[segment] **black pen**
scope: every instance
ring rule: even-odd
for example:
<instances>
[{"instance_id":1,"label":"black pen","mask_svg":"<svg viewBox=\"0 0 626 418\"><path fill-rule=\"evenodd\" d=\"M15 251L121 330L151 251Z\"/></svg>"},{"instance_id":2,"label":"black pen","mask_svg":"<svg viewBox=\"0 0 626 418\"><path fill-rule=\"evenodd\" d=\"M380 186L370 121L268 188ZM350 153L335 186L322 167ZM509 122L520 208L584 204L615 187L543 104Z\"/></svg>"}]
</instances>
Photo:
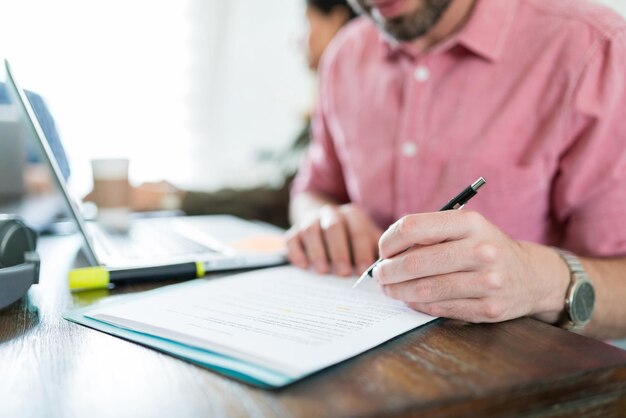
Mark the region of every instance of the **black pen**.
<instances>
[{"instance_id":1,"label":"black pen","mask_svg":"<svg viewBox=\"0 0 626 418\"><path fill-rule=\"evenodd\" d=\"M452 199L443 206L439 211L457 210L462 208L472 197L476 195L478 190L487 182L482 176ZM351 288L356 288L359 284L369 277L373 277L373 270L382 260L380 258L372 264L361 276Z\"/></svg>"}]
</instances>

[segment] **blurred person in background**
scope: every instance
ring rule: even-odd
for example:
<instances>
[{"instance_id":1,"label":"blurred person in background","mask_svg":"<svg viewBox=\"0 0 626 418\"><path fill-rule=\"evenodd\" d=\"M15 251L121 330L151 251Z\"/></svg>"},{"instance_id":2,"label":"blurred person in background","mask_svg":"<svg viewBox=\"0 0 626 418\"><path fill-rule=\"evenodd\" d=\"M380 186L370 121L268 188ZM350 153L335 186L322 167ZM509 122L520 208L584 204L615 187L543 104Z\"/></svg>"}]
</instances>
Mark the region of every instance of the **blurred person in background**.
<instances>
[{"instance_id":1,"label":"blurred person in background","mask_svg":"<svg viewBox=\"0 0 626 418\"><path fill-rule=\"evenodd\" d=\"M231 214L247 219L264 221L285 228L289 226L288 209L290 187L301 159L309 144L310 119L307 114L303 127L290 147L273 158L273 162L282 180L278 188L267 185L249 188L228 188L213 192L191 191L180 190L167 182L146 183L132 189L131 197L133 209L141 211L163 209L180 209L189 215L214 214ZM315 72L326 47L341 28L356 15L353 10L344 0L306 0L306 18L308 26L305 43L306 55L309 68Z\"/></svg>"}]
</instances>

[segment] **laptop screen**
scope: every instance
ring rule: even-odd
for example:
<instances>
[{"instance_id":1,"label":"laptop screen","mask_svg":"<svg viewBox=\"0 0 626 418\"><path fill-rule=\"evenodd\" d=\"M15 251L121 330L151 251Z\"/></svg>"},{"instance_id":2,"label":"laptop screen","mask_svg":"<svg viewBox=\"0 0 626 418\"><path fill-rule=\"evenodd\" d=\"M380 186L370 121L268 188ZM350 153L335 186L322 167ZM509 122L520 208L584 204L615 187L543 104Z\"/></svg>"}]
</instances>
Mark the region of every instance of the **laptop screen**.
<instances>
[{"instance_id":1,"label":"laptop screen","mask_svg":"<svg viewBox=\"0 0 626 418\"><path fill-rule=\"evenodd\" d=\"M0 201L8 201L22 196L25 191L24 184L23 168L25 160L25 149L20 132L20 122L15 107L8 100L4 100L2 93L2 89L3 85L0 85L0 190Z\"/></svg>"},{"instance_id":2,"label":"laptop screen","mask_svg":"<svg viewBox=\"0 0 626 418\"><path fill-rule=\"evenodd\" d=\"M49 172L52 173L53 179L61 192L71 215L74 219L87 244L85 247L85 255L90 263L94 265L98 264L97 259L92 249L84 220L77 203L70 195L66 182L66 177L69 173L69 169L67 165L67 161L60 161L55 154L45 133L25 92L16 81L15 76L8 61L5 59L6 80L9 94L14 102L18 104L17 109L24 122L24 127L28 136L32 136L43 158L44 163L48 165Z\"/></svg>"}]
</instances>

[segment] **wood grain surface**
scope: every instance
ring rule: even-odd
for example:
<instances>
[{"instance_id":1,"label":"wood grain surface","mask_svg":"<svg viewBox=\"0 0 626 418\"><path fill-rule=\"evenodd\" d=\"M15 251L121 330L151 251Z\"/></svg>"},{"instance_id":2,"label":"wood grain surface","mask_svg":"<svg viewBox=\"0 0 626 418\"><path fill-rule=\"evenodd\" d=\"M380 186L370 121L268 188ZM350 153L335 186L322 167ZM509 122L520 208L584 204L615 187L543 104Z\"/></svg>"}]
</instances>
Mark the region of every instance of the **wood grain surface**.
<instances>
[{"instance_id":1,"label":"wood grain surface","mask_svg":"<svg viewBox=\"0 0 626 418\"><path fill-rule=\"evenodd\" d=\"M522 319L494 325L475 325L449 320L439 320L395 339L377 348L280 390L269 391L255 388L153 350L65 321L60 315L64 310L89 304L101 298L153 288L154 284L72 295L67 288L67 272L74 265L81 240L76 236L41 239L42 272L40 284L33 287L25 299L0 312L0 417L358 417L381 416L460 417L626 417L626 352L601 342L576 335L530 319Z\"/></svg>"}]
</instances>

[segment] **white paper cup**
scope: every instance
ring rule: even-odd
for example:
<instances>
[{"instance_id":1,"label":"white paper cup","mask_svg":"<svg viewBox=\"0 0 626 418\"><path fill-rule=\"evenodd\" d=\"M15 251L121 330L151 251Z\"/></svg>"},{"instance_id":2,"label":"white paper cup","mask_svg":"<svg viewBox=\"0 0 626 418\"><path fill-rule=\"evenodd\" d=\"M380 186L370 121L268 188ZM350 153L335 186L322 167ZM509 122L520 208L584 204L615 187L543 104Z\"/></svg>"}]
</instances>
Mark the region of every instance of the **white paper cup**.
<instances>
[{"instance_id":1,"label":"white paper cup","mask_svg":"<svg viewBox=\"0 0 626 418\"><path fill-rule=\"evenodd\" d=\"M130 205L130 187L128 179L129 165L129 160L122 158L114 158L104 159L96 159L91 161L93 178L93 190L92 194L94 202L98 208L98 221L105 227L116 231L123 232L127 231L129 227L131 210Z\"/></svg>"}]
</instances>

